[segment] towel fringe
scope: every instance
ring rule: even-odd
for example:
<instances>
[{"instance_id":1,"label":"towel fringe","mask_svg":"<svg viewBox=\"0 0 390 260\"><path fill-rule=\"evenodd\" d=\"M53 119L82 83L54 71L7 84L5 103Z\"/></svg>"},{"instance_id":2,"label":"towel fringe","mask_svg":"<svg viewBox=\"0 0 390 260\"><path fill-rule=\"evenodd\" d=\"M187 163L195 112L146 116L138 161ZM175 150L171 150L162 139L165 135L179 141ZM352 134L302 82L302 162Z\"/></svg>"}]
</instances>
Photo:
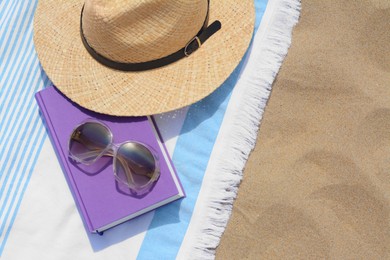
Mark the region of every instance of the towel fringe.
<instances>
[{"instance_id":1,"label":"towel fringe","mask_svg":"<svg viewBox=\"0 0 390 260\"><path fill-rule=\"evenodd\" d=\"M233 95L239 95L239 103L229 113L230 118L224 118L232 122L224 135L222 131L219 138L223 139L220 148L213 159L215 164L209 167L210 172L203 184L201 193L208 198L204 200L197 214L203 218L196 221L197 232L193 233L182 250L180 256L186 255L184 259L211 259L215 257L215 252L233 209L233 203L237 195L239 185L241 181L245 164L255 145L261 119L272 88L272 84L277 74L290 46L292 30L299 18L301 5L299 0L269 0L262 22L266 26L259 29L254 39L252 52L245 69L236 86ZM226 144L226 140L231 141ZM265 20L268 15L268 21Z\"/></svg>"}]
</instances>

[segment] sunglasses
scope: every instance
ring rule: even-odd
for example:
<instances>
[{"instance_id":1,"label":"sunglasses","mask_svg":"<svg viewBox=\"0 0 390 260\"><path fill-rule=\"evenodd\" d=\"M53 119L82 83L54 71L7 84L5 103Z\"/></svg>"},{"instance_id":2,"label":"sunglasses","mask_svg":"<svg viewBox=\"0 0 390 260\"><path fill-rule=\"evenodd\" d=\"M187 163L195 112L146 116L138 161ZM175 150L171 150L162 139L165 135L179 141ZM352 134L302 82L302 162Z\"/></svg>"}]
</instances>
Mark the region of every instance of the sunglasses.
<instances>
[{"instance_id":1,"label":"sunglasses","mask_svg":"<svg viewBox=\"0 0 390 260\"><path fill-rule=\"evenodd\" d=\"M99 121L91 119L87 119L75 128L72 133L69 140L69 157L79 163L86 165L91 165L103 156L113 156L113 169L116 180L124 184L133 190L141 190L148 187L159 178L160 173L157 154L152 148L139 142L133 141L128 141L118 144L113 144L113 135L109 127Z\"/></svg>"}]
</instances>

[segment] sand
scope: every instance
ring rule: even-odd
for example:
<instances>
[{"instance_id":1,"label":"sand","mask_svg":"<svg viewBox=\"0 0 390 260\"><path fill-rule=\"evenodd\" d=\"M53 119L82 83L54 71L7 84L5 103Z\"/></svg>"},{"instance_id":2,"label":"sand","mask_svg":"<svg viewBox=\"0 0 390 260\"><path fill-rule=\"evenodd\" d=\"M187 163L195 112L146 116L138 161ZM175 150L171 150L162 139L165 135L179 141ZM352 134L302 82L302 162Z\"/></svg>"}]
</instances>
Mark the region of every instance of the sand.
<instances>
[{"instance_id":1,"label":"sand","mask_svg":"<svg viewBox=\"0 0 390 260\"><path fill-rule=\"evenodd\" d=\"M256 146L247 163L243 178L230 220L217 250L217 259L390 259L390 0L346 0L342 1L302 0L302 10L299 24L294 28L292 45L273 86L272 92L262 120Z\"/></svg>"}]
</instances>

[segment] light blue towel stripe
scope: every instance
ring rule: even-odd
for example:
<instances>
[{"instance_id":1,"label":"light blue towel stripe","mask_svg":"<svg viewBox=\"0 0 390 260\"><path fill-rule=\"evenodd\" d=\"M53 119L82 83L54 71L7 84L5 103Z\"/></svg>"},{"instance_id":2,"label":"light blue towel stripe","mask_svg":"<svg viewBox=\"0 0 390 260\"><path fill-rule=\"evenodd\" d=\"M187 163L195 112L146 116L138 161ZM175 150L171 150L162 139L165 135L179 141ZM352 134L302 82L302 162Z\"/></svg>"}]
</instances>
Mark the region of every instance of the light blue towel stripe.
<instances>
[{"instance_id":1,"label":"light blue towel stripe","mask_svg":"<svg viewBox=\"0 0 390 260\"><path fill-rule=\"evenodd\" d=\"M0 62L0 117L1 121L0 130L0 256L3 251L14 222L25 191L46 137L46 133L39 117L38 108L34 98L36 92L51 84L47 77L43 74L34 50L32 35L32 21L37 1L6 0L0 3Z\"/></svg>"},{"instance_id":2,"label":"light blue towel stripe","mask_svg":"<svg viewBox=\"0 0 390 260\"><path fill-rule=\"evenodd\" d=\"M2 220L3 214L6 207L4 206L8 201L9 196L14 192L18 191L12 191L19 174L23 177L24 175L24 171L21 171L22 163L29 163L30 156L26 156L27 150L34 148L33 140L35 142L34 135L40 132L34 130L38 127L39 119L39 115L36 104L33 104L34 100L30 99L26 104L28 108L33 108L26 111L28 113L23 115L25 126L12 127L10 128L17 129L21 129L20 136L26 136L29 138L24 138L23 141L17 142L16 146L12 151L15 155L13 159L17 162L20 161L21 163L17 164L15 163L3 164L9 167L6 169L1 168L1 171L7 172L5 180L3 185L0 191L0 196L3 206L0 210L0 220ZM7 184L7 180L9 180L8 186L5 188L5 184ZM2 228L0 228L0 237L2 233ZM47 85L48 80L46 80ZM8 155L12 153L10 152ZM6 192L6 194L2 193Z\"/></svg>"},{"instance_id":3,"label":"light blue towel stripe","mask_svg":"<svg viewBox=\"0 0 390 260\"><path fill-rule=\"evenodd\" d=\"M6 50L10 50L9 46L10 47L12 48L14 43L15 43L15 38L17 38L20 32L19 30L23 27L20 25L26 25L26 23L24 23L22 19L18 19L19 16L20 18L25 11L26 11L27 5L19 5L16 10L17 12L12 14L12 15L6 25L6 33L3 35L4 39L1 39L5 47L3 47L6 51L0 55L0 60L4 60L4 56L10 53L10 52Z\"/></svg>"},{"instance_id":4,"label":"light blue towel stripe","mask_svg":"<svg viewBox=\"0 0 390 260\"><path fill-rule=\"evenodd\" d=\"M1 28L1 33L0 38L1 42L5 44L6 42L3 40L7 39L12 32L12 30L10 30L9 31L11 22L15 20L16 19L15 15L13 19L12 18L13 14L15 14L15 10L20 6L20 3L18 3L15 1L9 1L6 6L2 7L5 9L3 13L4 13L4 16L1 17L2 21L0 28ZM2 47L1 50L5 49ZM3 44L0 44L1 47Z\"/></svg>"},{"instance_id":5,"label":"light blue towel stripe","mask_svg":"<svg viewBox=\"0 0 390 260\"><path fill-rule=\"evenodd\" d=\"M12 205L14 205L16 196L17 196L21 181L25 178L24 173L25 167L32 161L24 161L23 164L19 164L13 165L15 167L9 170L11 176L12 174L12 178L10 181L10 186L7 190L7 192L5 195L5 202L9 204L10 206L1 209L0 214L0 219L2 219L2 223L0 226L0 236L2 235L5 227L5 223L6 223L12 210ZM36 131L31 138L34 142L29 147L25 147L28 141L26 138L26 141L17 145L19 149L23 150L23 156L30 158L32 157L31 153L34 149L36 145L37 137L38 133ZM38 111L34 111L33 116L30 116L27 121L34 129L38 128L39 121L35 119L37 119ZM19 162L22 158L17 158ZM18 157L21 157L21 152Z\"/></svg>"},{"instance_id":6,"label":"light blue towel stripe","mask_svg":"<svg viewBox=\"0 0 390 260\"><path fill-rule=\"evenodd\" d=\"M32 84L31 80L35 77L35 84L38 79L38 62L30 54L27 66L23 63L13 63L15 64L19 64L26 69L22 70L19 69L14 75L10 74L8 81L11 83L7 85L10 87L4 91L2 95L2 100L6 96L9 100L2 101L7 109L3 109L0 113L0 117L2 121L2 125L0 128L0 132L2 136L1 149L2 152L5 156L4 160L0 169L0 180L4 179L4 174L5 178L0 188L0 197L1 199L4 188L7 183L7 179L10 174L5 174L8 166L10 157L15 148L13 145L16 139L20 138L22 131L14 131L17 129L21 129L22 124L25 124L26 121L18 120L19 118L24 117L26 112L28 112L31 105L31 98L29 102L25 102L31 94L31 90L29 89ZM35 74L31 70L32 66L31 61L35 60ZM29 87L21 88L24 85ZM27 74L28 76L26 81L25 77Z\"/></svg>"},{"instance_id":7,"label":"light blue towel stripe","mask_svg":"<svg viewBox=\"0 0 390 260\"><path fill-rule=\"evenodd\" d=\"M37 161L45 139L46 139L46 135L40 135L42 139L36 139L36 149L31 153L33 157L31 161L31 164L27 166L23 169L24 171L28 172L27 178L24 184L21 185L20 197L21 198L17 200L17 203L14 208L19 209L24 194L29 182L34 169L35 162ZM2 243L0 245L0 257L1 255L2 250L3 251L6 244L7 239L10 233L15 220L17 215L17 210L16 210L15 214L13 214L7 229L6 229ZM44 128L42 123L38 132L44 132Z\"/></svg>"},{"instance_id":8,"label":"light blue towel stripe","mask_svg":"<svg viewBox=\"0 0 390 260\"><path fill-rule=\"evenodd\" d=\"M26 106L21 101L31 92L27 89L20 89L19 85L24 84L30 86L37 81L37 73L39 68L37 60L34 63L34 59L30 57L30 59L22 63L26 69L24 71L20 70L8 80L14 83L9 85L10 87L4 90L2 94L3 97L13 97L4 101L2 99L3 105L8 109L3 109L0 113L0 117L2 118L2 122L7 122L13 119L15 120L15 112L20 111L20 108ZM0 126L0 131L5 138L4 141L10 140L11 135L17 134L13 130L14 128L4 124Z\"/></svg>"},{"instance_id":9,"label":"light blue towel stripe","mask_svg":"<svg viewBox=\"0 0 390 260\"><path fill-rule=\"evenodd\" d=\"M17 4L14 2L3 1L2 8L0 11L1 16L0 17L0 43L4 43L5 43L4 39L5 39L7 34L4 32L6 32L5 29L8 28L11 21L10 16L14 13L16 8L17 8ZM0 51L3 52L4 47L0 44ZM5 7L6 2L7 2L8 5L6 6ZM11 32L9 31L8 31L9 33Z\"/></svg>"},{"instance_id":10,"label":"light blue towel stripe","mask_svg":"<svg viewBox=\"0 0 390 260\"><path fill-rule=\"evenodd\" d=\"M27 39L31 38L32 31L31 29L22 37L24 38L20 37L22 41L23 45L17 45L13 42L14 50L11 51L12 55L9 55L3 59L3 64L7 67L2 68L2 73L3 71L4 75L8 75L7 77L3 77L2 81L8 80L6 81L10 82L9 80L16 74L17 71L20 75L20 73L24 73L20 69L16 67L12 67L12 64L17 64L24 61L29 60L33 60L34 57L32 56L34 49L33 45L29 45L29 43ZM15 82L11 82L7 84L15 84Z\"/></svg>"},{"instance_id":11,"label":"light blue towel stripe","mask_svg":"<svg viewBox=\"0 0 390 260\"><path fill-rule=\"evenodd\" d=\"M187 195L185 199L170 204L156 210L150 227L145 237L137 259L152 259L157 255L162 259L175 259L179 250L190 222L203 179L206 168L226 110L231 94L232 90L236 83L242 65L241 63L224 84L211 95L190 107L182 129L181 134L178 139L172 159L177 170L182 183ZM257 30L264 12L267 4L267 0L255 0L256 10L256 17L255 30ZM154 243L156 237L160 238L159 243Z\"/></svg>"},{"instance_id":12,"label":"light blue towel stripe","mask_svg":"<svg viewBox=\"0 0 390 260\"><path fill-rule=\"evenodd\" d=\"M18 119L23 111L28 110L28 103L22 103L30 94L30 90L21 92L19 88L16 87L21 85L19 84L24 84L30 86L35 83L36 85L39 80L37 75L39 67L37 62L35 62L35 67L34 64L29 64L24 74L30 73L27 79L22 81L20 76L16 81L17 85L12 85L13 91L11 92L6 90L4 94L11 98L11 103L5 104L7 109L4 109L5 114L1 115L2 121L8 123L1 126L0 132L2 133L3 141L1 151L7 152L12 149L12 143L16 136L20 135L20 133L15 131L19 126L26 122L18 120ZM19 117L15 117L16 114ZM1 189L0 194L1 196Z\"/></svg>"},{"instance_id":13,"label":"light blue towel stripe","mask_svg":"<svg viewBox=\"0 0 390 260\"><path fill-rule=\"evenodd\" d=\"M11 118L14 118L15 113L23 104L20 102L10 107L10 103L14 102L16 98L18 101L24 99L27 94L28 96L29 90L17 88L24 82L25 85L31 86L36 81L37 75L37 71L39 74L39 63L35 59L31 57L27 60L27 55L33 54L33 48L28 48L26 56L26 60L23 60L22 63L26 69L24 71L20 70L16 73L9 79L14 83L10 87L4 90L1 97L12 97L14 98L3 101L3 106L8 108L7 110L3 109L0 112L0 118L2 118L2 121L7 121ZM9 126L1 125L0 128L0 132L4 135L9 135L12 130ZM17 93L15 92L20 91Z\"/></svg>"}]
</instances>

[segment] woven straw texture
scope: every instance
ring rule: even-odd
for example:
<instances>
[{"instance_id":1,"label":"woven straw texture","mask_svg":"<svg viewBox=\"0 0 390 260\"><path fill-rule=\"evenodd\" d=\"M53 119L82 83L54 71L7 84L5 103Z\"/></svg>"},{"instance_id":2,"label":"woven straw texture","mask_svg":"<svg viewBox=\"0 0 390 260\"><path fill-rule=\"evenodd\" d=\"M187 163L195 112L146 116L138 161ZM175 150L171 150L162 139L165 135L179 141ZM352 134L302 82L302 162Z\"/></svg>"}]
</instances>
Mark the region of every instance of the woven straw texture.
<instances>
[{"instance_id":1,"label":"woven straw texture","mask_svg":"<svg viewBox=\"0 0 390 260\"><path fill-rule=\"evenodd\" d=\"M95 61L85 49L80 38L80 14L84 1L75 0L67 1L40 0L34 18L34 41L37 53L43 68L53 83L66 96L83 107L99 113L121 116L136 116L156 114L173 110L189 105L209 95L224 82L241 60L249 45L253 33L254 17L254 5L252 0L239 0L210 1L210 23L218 19L222 24L222 29L212 36L203 46L190 56L162 68L139 72L124 72L108 68ZM113 28L107 32L93 33L97 25L86 22L92 15L87 14L87 18L83 19L86 37L91 41L91 45L118 61L143 61L162 56L193 37L192 33L185 36L187 31L193 31L194 27L183 30L185 22L177 11L194 13L193 22L187 24L200 28L204 18L204 4L195 5L195 12L188 9L190 1L127 1L115 0L123 10L119 17L123 17L136 9L132 14L136 15L137 25L140 29L145 28L146 38L141 35L135 39L125 39L130 46L142 46L128 54L123 46L113 46L112 50L107 50L107 44L102 41L111 37L124 35L125 26ZM103 1L95 0L92 8L86 0L86 12L93 13L95 21L111 21L114 25L120 19L126 20L131 18L111 17L96 5ZM151 14L159 11L161 23L156 23ZM153 35L153 31L166 34L163 39ZM129 3L130 8L123 8L125 2ZM171 3L171 7L160 12ZM99 20L99 16L106 16ZM182 33L183 37L176 37ZM171 38L177 38L174 42Z\"/></svg>"}]
</instances>

